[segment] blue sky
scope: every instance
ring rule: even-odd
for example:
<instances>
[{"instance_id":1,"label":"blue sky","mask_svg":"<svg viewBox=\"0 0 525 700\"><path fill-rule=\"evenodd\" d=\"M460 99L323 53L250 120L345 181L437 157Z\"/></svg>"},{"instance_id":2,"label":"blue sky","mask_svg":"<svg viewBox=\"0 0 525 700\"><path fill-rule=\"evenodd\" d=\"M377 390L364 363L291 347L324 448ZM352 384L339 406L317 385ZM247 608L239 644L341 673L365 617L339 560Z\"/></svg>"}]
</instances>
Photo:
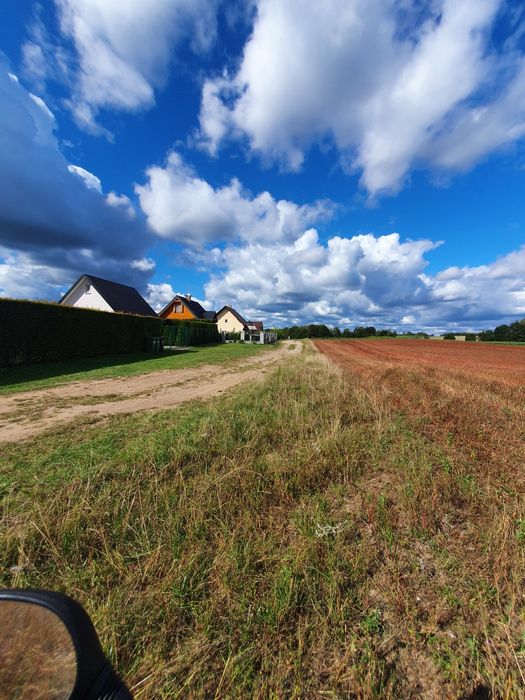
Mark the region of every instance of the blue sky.
<instances>
[{"instance_id":1,"label":"blue sky","mask_svg":"<svg viewBox=\"0 0 525 700\"><path fill-rule=\"evenodd\" d=\"M0 0L0 256L0 295L55 300L83 271L136 286L158 309L177 292L190 292L210 308L232 303L245 315L279 325L316 321L342 326L370 323L402 329L478 329L525 316L525 8L521 2L497 0L329 0L298 4L293 0L149 0L148 4L125 0Z\"/></svg>"}]
</instances>

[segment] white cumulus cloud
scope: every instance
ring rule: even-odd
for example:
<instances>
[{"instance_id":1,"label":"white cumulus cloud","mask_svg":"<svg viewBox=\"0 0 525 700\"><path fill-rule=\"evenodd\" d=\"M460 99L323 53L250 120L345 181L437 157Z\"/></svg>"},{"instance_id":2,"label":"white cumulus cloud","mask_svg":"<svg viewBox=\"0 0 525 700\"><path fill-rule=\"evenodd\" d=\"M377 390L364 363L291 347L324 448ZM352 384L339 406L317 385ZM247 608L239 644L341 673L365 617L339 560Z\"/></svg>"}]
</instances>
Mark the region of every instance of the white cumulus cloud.
<instances>
[{"instance_id":1,"label":"white cumulus cloud","mask_svg":"<svg viewBox=\"0 0 525 700\"><path fill-rule=\"evenodd\" d=\"M146 298L149 304L158 312L162 310L173 298L177 294L183 294L180 292L176 292L170 283L148 283ZM211 302L192 296L193 299L202 305L205 310L212 310Z\"/></svg>"},{"instance_id":2,"label":"white cumulus cloud","mask_svg":"<svg viewBox=\"0 0 525 700\"><path fill-rule=\"evenodd\" d=\"M0 247L0 297L9 297L23 299L51 299L58 300L65 285L64 272L59 265L55 266L35 261L30 254L6 249Z\"/></svg>"},{"instance_id":3,"label":"white cumulus cloud","mask_svg":"<svg viewBox=\"0 0 525 700\"><path fill-rule=\"evenodd\" d=\"M437 245L431 241L425 240L402 242L397 233L378 237L368 234L347 237L335 236L322 244L315 229L309 229L292 242L268 245L262 242L227 247L223 253L222 269L206 286L206 296L215 300L234 299L249 315L271 317L278 322L280 316L297 320L322 320L334 323L350 316L361 318L395 315L397 311L413 305L424 305L428 303L428 288L421 276L427 264L424 255Z\"/></svg>"},{"instance_id":4,"label":"white cumulus cloud","mask_svg":"<svg viewBox=\"0 0 525 700\"><path fill-rule=\"evenodd\" d=\"M490 45L490 34L502 0L436 0L427 4L409 0L401 4L390 0L329 0L301 3L300 12L295 0L259 0L257 16L237 71L204 81L200 119L202 144L214 155L225 138L246 137L253 152L279 161L292 170L300 168L310 145L329 141L337 147L343 167L361 172L361 183L372 195L399 189L413 167L464 169L498 147L523 137L525 130L523 55L509 39L507 53L495 54Z\"/></svg>"},{"instance_id":5,"label":"white cumulus cloud","mask_svg":"<svg viewBox=\"0 0 525 700\"><path fill-rule=\"evenodd\" d=\"M134 269L142 271L149 271L154 270L156 265L155 261L150 258L140 258L142 259L132 261L130 266Z\"/></svg>"},{"instance_id":6,"label":"white cumulus cloud","mask_svg":"<svg viewBox=\"0 0 525 700\"><path fill-rule=\"evenodd\" d=\"M176 293L170 283L160 283L156 284L152 283L148 283L147 288L146 299L152 308L158 312L164 308L173 298Z\"/></svg>"},{"instance_id":7,"label":"white cumulus cloud","mask_svg":"<svg viewBox=\"0 0 525 700\"><path fill-rule=\"evenodd\" d=\"M433 275L426 274L427 254L439 244L428 240L402 241L398 233L381 236L364 234L346 237L335 236L322 243L315 229L309 229L292 242L266 245L262 242L228 246L223 252L216 272L205 287L206 296L218 307L227 301L237 306L242 313L277 325L316 322L345 326L373 323L379 327L397 327L434 330L453 328L464 330L492 327L498 323L525 316L525 247L484 266L447 269Z\"/></svg>"},{"instance_id":8,"label":"white cumulus cloud","mask_svg":"<svg viewBox=\"0 0 525 700\"><path fill-rule=\"evenodd\" d=\"M329 217L334 209L332 204L322 201L307 205L299 205L286 200L275 200L269 192L263 192L255 196L243 190L241 183L235 178L225 186L215 188L199 176L175 151L168 155L165 166L152 166L146 171L147 183L135 187L143 211L147 215L150 226L157 235L193 247L198 247L204 244L241 238L247 240L279 240L292 237L311 223Z\"/></svg>"},{"instance_id":9,"label":"white cumulus cloud","mask_svg":"<svg viewBox=\"0 0 525 700\"><path fill-rule=\"evenodd\" d=\"M41 12L31 27L30 36L23 46L24 72L42 87L49 78L63 82L70 91L69 104L78 125L91 133L111 135L98 121L98 112L107 108L130 112L149 108L155 103L155 91L164 85L168 77L170 60L175 50L183 43L189 44L195 52L207 51L215 39L217 4L216 0L149 0L142 2L135 0L55 0L58 17L58 25L63 41L49 33Z\"/></svg>"},{"instance_id":10,"label":"white cumulus cloud","mask_svg":"<svg viewBox=\"0 0 525 700\"><path fill-rule=\"evenodd\" d=\"M517 250L502 256L487 265L458 267L449 267L427 280L435 304L434 315L444 321L459 319L479 327L480 322L489 320L516 319L525 316L525 245Z\"/></svg>"},{"instance_id":11,"label":"white cumulus cloud","mask_svg":"<svg viewBox=\"0 0 525 700\"><path fill-rule=\"evenodd\" d=\"M103 192L101 182L99 178L89 171L80 166L70 164L68 167L69 172L73 173L81 179L86 187L99 193Z\"/></svg>"},{"instance_id":12,"label":"white cumulus cloud","mask_svg":"<svg viewBox=\"0 0 525 700\"><path fill-rule=\"evenodd\" d=\"M107 204L113 207L119 208L126 213L127 217L131 219L135 217L136 213L135 209L130 199L125 195L120 195L112 191L105 197Z\"/></svg>"}]
</instances>

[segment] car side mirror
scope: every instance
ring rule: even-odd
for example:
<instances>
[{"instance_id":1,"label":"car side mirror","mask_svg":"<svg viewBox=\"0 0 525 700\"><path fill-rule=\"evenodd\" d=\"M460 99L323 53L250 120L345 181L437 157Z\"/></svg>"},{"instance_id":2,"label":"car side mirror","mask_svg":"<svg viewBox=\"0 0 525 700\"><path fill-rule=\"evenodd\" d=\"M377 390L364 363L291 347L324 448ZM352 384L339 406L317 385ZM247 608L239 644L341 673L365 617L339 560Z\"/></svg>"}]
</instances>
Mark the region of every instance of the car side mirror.
<instances>
[{"instance_id":1,"label":"car side mirror","mask_svg":"<svg viewBox=\"0 0 525 700\"><path fill-rule=\"evenodd\" d=\"M106 659L91 620L80 604L67 596L56 592L26 589L0 589L0 700L10 698L25 700L130 700L132 696Z\"/></svg>"}]
</instances>

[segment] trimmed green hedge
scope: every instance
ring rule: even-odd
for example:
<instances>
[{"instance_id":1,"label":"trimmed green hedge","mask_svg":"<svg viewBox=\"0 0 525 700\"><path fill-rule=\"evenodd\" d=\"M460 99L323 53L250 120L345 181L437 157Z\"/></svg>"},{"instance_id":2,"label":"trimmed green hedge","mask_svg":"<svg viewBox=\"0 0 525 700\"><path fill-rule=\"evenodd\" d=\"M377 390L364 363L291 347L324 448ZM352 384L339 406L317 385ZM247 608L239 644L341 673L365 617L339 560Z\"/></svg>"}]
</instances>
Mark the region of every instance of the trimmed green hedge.
<instances>
[{"instance_id":1,"label":"trimmed green hedge","mask_svg":"<svg viewBox=\"0 0 525 700\"><path fill-rule=\"evenodd\" d=\"M100 355L139 352L143 351L146 336L162 336L162 320L158 318L83 309L47 303L6 299L0 299L0 366L57 361L69 358L90 357Z\"/></svg>"},{"instance_id":2,"label":"trimmed green hedge","mask_svg":"<svg viewBox=\"0 0 525 700\"><path fill-rule=\"evenodd\" d=\"M194 321L183 321L172 319L164 320L164 346L171 346L184 347L210 344L220 342L220 336L215 322L203 321L198 320Z\"/></svg>"}]
</instances>

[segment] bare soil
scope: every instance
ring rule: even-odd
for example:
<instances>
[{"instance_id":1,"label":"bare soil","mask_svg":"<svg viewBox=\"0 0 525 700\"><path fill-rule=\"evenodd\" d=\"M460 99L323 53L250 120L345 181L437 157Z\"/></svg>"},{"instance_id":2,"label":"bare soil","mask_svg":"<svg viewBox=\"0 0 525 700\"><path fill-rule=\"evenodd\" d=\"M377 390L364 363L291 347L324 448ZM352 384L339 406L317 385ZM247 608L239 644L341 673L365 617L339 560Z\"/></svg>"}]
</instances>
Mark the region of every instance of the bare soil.
<instances>
[{"instance_id":1,"label":"bare soil","mask_svg":"<svg viewBox=\"0 0 525 700\"><path fill-rule=\"evenodd\" d=\"M384 370L388 365L392 368L403 366L422 369L445 369L450 372L474 375L477 379L494 380L512 386L525 386L525 347L507 346L488 343L462 343L455 341L396 339L381 340L315 341L315 346L334 361L345 368L361 374L373 373L380 367Z\"/></svg>"},{"instance_id":2,"label":"bare soil","mask_svg":"<svg viewBox=\"0 0 525 700\"><path fill-rule=\"evenodd\" d=\"M141 375L70 383L49 389L34 390L0 398L0 442L15 442L24 440L82 417L90 418L90 422L101 420L113 415L134 413L138 411L167 409L191 400L206 399L216 396L242 383L258 379L272 366L301 351L301 344L283 342L281 347L226 366L214 365L204 365L194 369L166 370Z\"/></svg>"},{"instance_id":3,"label":"bare soil","mask_svg":"<svg viewBox=\"0 0 525 700\"><path fill-rule=\"evenodd\" d=\"M375 393L391 408L410 420L417 432L443 446L449 445L451 440L458 440L462 454L469 450L480 459L485 459L495 472L510 467L513 483L520 482L520 489L525 486L524 472L514 465L522 465L525 457L525 348L484 343L462 343L447 341L389 339L385 340L314 341L315 347L328 358L353 375L368 394Z\"/></svg>"}]
</instances>

